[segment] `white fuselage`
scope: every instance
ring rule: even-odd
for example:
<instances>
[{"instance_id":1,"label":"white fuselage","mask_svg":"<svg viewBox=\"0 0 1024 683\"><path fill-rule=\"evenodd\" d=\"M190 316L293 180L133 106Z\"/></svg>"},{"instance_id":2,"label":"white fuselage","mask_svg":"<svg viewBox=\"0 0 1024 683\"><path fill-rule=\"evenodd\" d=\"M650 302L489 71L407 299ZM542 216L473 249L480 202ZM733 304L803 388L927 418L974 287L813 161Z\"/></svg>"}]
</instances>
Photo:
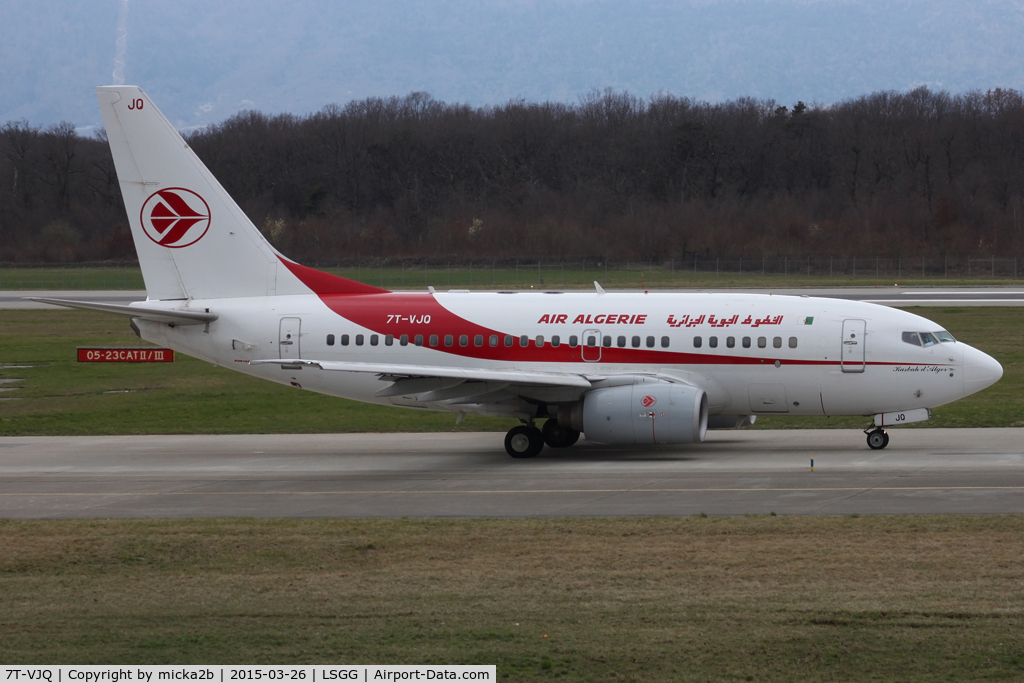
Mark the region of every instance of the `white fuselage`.
<instances>
[{"instance_id":1,"label":"white fuselage","mask_svg":"<svg viewBox=\"0 0 1024 683\"><path fill-rule=\"evenodd\" d=\"M397 292L378 294L304 295L192 300L188 310L217 312L218 319L208 325L170 326L138 320L144 339L262 378L331 395L380 404L457 411L466 409L437 402L428 405L402 396L376 396L385 385L377 375L294 365L249 365L249 360L284 358L573 373L606 382L618 376L649 376L696 385L707 393L711 415L864 415L939 406L989 386L1001 377L1002 369L993 358L963 343L951 341L921 345L904 342L903 332L936 333L942 327L917 315L873 304L833 299L728 293L456 292L420 293ZM581 389L550 387L527 392L535 402L558 403L578 399Z\"/></svg>"}]
</instances>

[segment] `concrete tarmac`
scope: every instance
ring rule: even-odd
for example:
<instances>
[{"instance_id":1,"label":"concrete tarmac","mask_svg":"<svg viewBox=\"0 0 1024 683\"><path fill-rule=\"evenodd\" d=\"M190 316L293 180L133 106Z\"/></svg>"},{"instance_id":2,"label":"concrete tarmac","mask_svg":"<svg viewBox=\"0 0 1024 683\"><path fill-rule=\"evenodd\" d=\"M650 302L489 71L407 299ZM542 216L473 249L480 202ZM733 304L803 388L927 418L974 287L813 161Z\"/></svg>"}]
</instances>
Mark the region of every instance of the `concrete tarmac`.
<instances>
[{"instance_id":1,"label":"concrete tarmac","mask_svg":"<svg viewBox=\"0 0 1024 683\"><path fill-rule=\"evenodd\" d=\"M890 429L891 444L883 451L868 450L863 433L853 430L716 431L701 445L631 449L581 444L566 450L547 449L535 460L514 460L504 453L501 433L305 435L53 437L0 437L0 518L219 517L516 517L781 514L1024 513L1024 429Z\"/></svg>"}]
</instances>

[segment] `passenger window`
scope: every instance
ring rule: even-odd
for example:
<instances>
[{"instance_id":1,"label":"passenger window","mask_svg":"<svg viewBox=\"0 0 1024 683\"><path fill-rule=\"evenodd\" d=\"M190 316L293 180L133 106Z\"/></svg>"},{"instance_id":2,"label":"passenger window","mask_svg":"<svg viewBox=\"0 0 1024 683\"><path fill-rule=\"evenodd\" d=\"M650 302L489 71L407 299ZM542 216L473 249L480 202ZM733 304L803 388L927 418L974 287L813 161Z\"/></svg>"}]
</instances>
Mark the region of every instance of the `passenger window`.
<instances>
[{"instance_id":1,"label":"passenger window","mask_svg":"<svg viewBox=\"0 0 1024 683\"><path fill-rule=\"evenodd\" d=\"M633 336L631 342L631 346L634 348L639 348L641 345L641 340L640 336Z\"/></svg>"},{"instance_id":2,"label":"passenger window","mask_svg":"<svg viewBox=\"0 0 1024 683\"><path fill-rule=\"evenodd\" d=\"M394 337L391 335L386 335L385 338L385 345L388 346L392 346L394 342Z\"/></svg>"},{"instance_id":3,"label":"passenger window","mask_svg":"<svg viewBox=\"0 0 1024 683\"><path fill-rule=\"evenodd\" d=\"M612 337L606 334L603 338L602 343L603 347L611 347L612 345Z\"/></svg>"},{"instance_id":4,"label":"passenger window","mask_svg":"<svg viewBox=\"0 0 1024 683\"><path fill-rule=\"evenodd\" d=\"M378 335L371 335L370 340L370 345L373 346L377 346L378 344L379 339Z\"/></svg>"},{"instance_id":5,"label":"passenger window","mask_svg":"<svg viewBox=\"0 0 1024 683\"><path fill-rule=\"evenodd\" d=\"M431 335L429 339L429 345L432 347L436 347L438 344L438 335L434 334L436 335Z\"/></svg>"},{"instance_id":6,"label":"passenger window","mask_svg":"<svg viewBox=\"0 0 1024 683\"><path fill-rule=\"evenodd\" d=\"M670 337L668 336L662 336L661 339L661 347L664 348L668 348L670 345Z\"/></svg>"},{"instance_id":7,"label":"passenger window","mask_svg":"<svg viewBox=\"0 0 1024 683\"><path fill-rule=\"evenodd\" d=\"M498 345L498 336L496 335L490 335L489 340L489 345L492 347L497 347Z\"/></svg>"},{"instance_id":8,"label":"passenger window","mask_svg":"<svg viewBox=\"0 0 1024 683\"><path fill-rule=\"evenodd\" d=\"M782 338L777 336L773 338L773 347L776 348L781 348L782 346Z\"/></svg>"},{"instance_id":9,"label":"passenger window","mask_svg":"<svg viewBox=\"0 0 1024 683\"><path fill-rule=\"evenodd\" d=\"M702 337L698 336L693 337L693 344L694 348L701 348L702 346Z\"/></svg>"},{"instance_id":10,"label":"passenger window","mask_svg":"<svg viewBox=\"0 0 1024 683\"><path fill-rule=\"evenodd\" d=\"M797 348L798 344L798 341L796 337L790 337L788 341L788 344L789 348L793 349Z\"/></svg>"},{"instance_id":11,"label":"passenger window","mask_svg":"<svg viewBox=\"0 0 1024 683\"><path fill-rule=\"evenodd\" d=\"M544 344L545 340L543 335L538 335L535 339L535 345L539 348L544 346Z\"/></svg>"},{"instance_id":12,"label":"passenger window","mask_svg":"<svg viewBox=\"0 0 1024 683\"><path fill-rule=\"evenodd\" d=\"M713 336L709 337L709 347L712 348L717 348L718 344L718 340L717 336Z\"/></svg>"},{"instance_id":13,"label":"passenger window","mask_svg":"<svg viewBox=\"0 0 1024 683\"><path fill-rule=\"evenodd\" d=\"M626 336L620 334L617 338L617 346L621 348L625 347L626 345Z\"/></svg>"},{"instance_id":14,"label":"passenger window","mask_svg":"<svg viewBox=\"0 0 1024 683\"><path fill-rule=\"evenodd\" d=\"M520 347L527 347L529 342L529 339L527 335L521 335L519 340L520 344Z\"/></svg>"},{"instance_id":15,"label":"passenger window","mask_svg":"<svg viewBox=\"0 0 1024 683\"><path fill-rule=\"evenodd\" d=\"M360 346L364 345L364 335L360 334L355 336L355 345Z\"/></svg>"},{"instance_id":16,"label":"passenger window","mask_svg":"<svg viewBox=\"0 0 1024 683\"><path fill-rule=\"evenodd\" d=\"M326 342L328 346L333 346L335 343L335 335L333 334L328 334L326 338Z\"/></svg>"},{"instance_id":17,"label":"passenger window","mask_svg":"<svg viewBox=\"0 0 1024 683\"><path fill-rule=\"evenodd\" d=\"M726 338L726 346L729 348L734 348L735 346L735 337L730 336Z\"/></svg>"},{"instance_id":18,"label":"passenger window","mask_svg":"<svg viewBox=\"0 0 1024 683\"><path fill-rule=\"evenodd\" d=\"M345 334L343 334L340 338L340 344L343 346L348 346L349 344L350 338L349 340L349 335Z\"/></svg>"},{"instance_id":19,"label":"passenger window","mask_svg":"<svg viewBox=\"0 0 1024 683\"><path fill-rule=\"evenodd\" d=\"M570 335L568 343L570 347L575 348L578 344L578 340L577 336L573 335Z\"/></svg>"},{"instance_id":20,"label":"passenger window","mask_svg":"<svg viewBox=\"0 0 1024 683\"><path fill-rule=\"evenodd\" d=\"M742 347L745 348L750 348L751 346L751 338L749 337L743 337L742 340Z\"/></svg>"},{"instance_id":21,"label":"passenger window","mask_svg":"<svg viewBox=\"0 0 1024 683\"><path fill-rule=\"evenodd\" d=\"M468 346L469 341L468 339L468 335L460 335L459 339L459 343L461 347L465 347Z\"/></svg>"},{"instance_id":22,"label":"passenger window","mask_svg":"<svg viewBox=\"0 0 1024 683\"><path fill-rule=\"evenodd\" d=\"M556 348L560 346L560 338L558 335L554 335L551 340L551 343L552 347L556 347Z\"/></svg>"},{"instance_id":23,"label":"passenger window","mask_svg":"<svg viewBox=\"0 0 1024 683\"><path fill-rule=\"evenodd\" d=\"M409 338L408 335L401 335L400 340L400 345L403 346L407 346L409 342Z\"/></svg>"},{"instance_id":24,"label":"passenger window","mask_svg":"<svg viewBox=\"0 0 1024 683\"><path fill-rule=\"evenodd\" d=\"M766 348L767 344L767 340L766 337L761 336L763 337L758 337L758 338L757 342L758 348Z\"/></svg>"},{"instance_id":25,"label":"passenger window","mask_svg":"<svg viewBox=\"0 0 1024 683\"><path fill-rule=\"evenodd\" d=\"M917 346L921 346L920 339L917 332L902 332L902 341L909 344Z\"/></svg>"},{"instance_id":26,"label":"passenger window","mask_svg":"<svg viewBox=\"0 0 1024 683\"><path fill-rule=\"evenodd\" d=\"M505 347L511 347L513 344L514 339L512 335L505 335L504 342Z\"/></svg>"},{"instance_id":27,"label":"passenger window","mask_svg":"<svg viewBox=\"0 0 1024 683\"><path fill-rule=\"evenodd\" d=\"M483 346L483 336L481 335L475 335L474 340L474 346L479 347Z\"/></svg>"},{"instance_id":28,"label":"passenger window","mask_svg":"<svg viewBox=\"0 0 1024 683\"><path fill-rule=\"evenodd\" d=\"M928 347L939 343L937 339L929 332L919 332L924 347Z\"/></svg>"},{"instance_id":29,"label":"passenger window","mask_svg":"<svg viewBox=\"0 0 1024 683\"><path fill-rule=\"evenodd\" d=\"M655 337L653 336L647 336L646 339L646 347L649 348L654 348L655 346Z\"/></svg>"},{"instance_id":30,"label":"passenger window","mask_svg":"<svg viewBox=\"0 0 1024 683\"><path fill-rule=\"evenodd\" d=\"M444 340L444 344L446 347L450 347L453 345L454 341L453 335L445 335Z\"/></svg>"},{"instance_id":31,"label":"passenger window","mask_svg":"<svg viewBox=\"0 0 1024 683\"><path fill-rule=\"evenodd\" d=\"M589 347L595 347L597 343L596 337L593 335L591 335L587 337L586 341L586 345Z\"/></svg>"},{"instance_id":32,"label":"passenger window","mask_svg":"<svg viewBox=\"0 0 1024 683\"><path fill-rule=\"evenodd\" d=\"M423 335L419 334L415 336L414 343L417 346L422 346L423 344Z\"/></svg>"}]
</instances>

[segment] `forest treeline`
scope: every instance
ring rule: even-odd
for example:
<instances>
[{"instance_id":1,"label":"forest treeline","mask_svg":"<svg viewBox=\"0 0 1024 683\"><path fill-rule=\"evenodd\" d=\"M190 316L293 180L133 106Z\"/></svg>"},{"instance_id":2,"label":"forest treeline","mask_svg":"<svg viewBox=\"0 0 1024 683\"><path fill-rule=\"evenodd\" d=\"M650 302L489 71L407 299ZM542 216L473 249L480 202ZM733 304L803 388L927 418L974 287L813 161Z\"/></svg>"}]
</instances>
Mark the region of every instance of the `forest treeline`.
<instances>
[{"instance_id":1,"label":"forest treeline","mask_svg":"<svg viewBox=\"0 0 1024 683\"><path fill-rule=\"evenodd\" d=\"M1024 246L1024 98L1019 91L1002 89L955 94L921 88L908 92L879 92L831 105L794 105L744 98L718 104L660 94L647 99L609 90L590 94L575 104L515 102L480 108L437 101L424 93L330 105L307 117L244 112L210 128L188 133L187 141L267 237L287 255L309 263L377 259L642 259L879 256L1014 255ZM40 129L14 120L0 130L0 262L60 262L133 259L134 253L112 162L103 134L82 138L68 122Z\"/></svg>"}]
</instances>

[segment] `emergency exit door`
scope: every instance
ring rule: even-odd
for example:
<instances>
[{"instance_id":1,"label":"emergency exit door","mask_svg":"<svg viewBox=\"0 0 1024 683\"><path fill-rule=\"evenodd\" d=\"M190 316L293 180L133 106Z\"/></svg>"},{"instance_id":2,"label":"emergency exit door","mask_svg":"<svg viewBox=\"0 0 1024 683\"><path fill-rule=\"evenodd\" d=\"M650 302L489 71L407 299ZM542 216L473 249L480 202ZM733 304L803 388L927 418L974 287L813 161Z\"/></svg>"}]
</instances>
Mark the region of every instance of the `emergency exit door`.
<instances>
[{"instance_id":1,"label":"emergency exit door","mask_svg":"<svg viewBox=\"0 0 1024 683\"><path fill-rule=\"evenodd\" d=\"M581 356L584 361L591 362L596 362L601 360L602 340L601 331L592 329L584 331L581 341Z\"/></svg>"},{"instance_id":2,"label":"emergency exit door","mask_svg":"<svg viewBox=\"0 0 1024 683\"><path fill-rule=\"evenodd\" d=\"M300 340L301 332L301 319L296 317L287 317L281 319L279 337L279 357L289 359L297 359L301 358Z\"/></svg>"},{"instance_id":3,"label":"emergency exit door","mask_svg":"<svg viewBox=\"0 0 1024 683\"><path fill-rule=\"evenodd\" d=\"M866 320L848 319L843 321L842 335L841 364L842 373L857 373L864 372L866 352Z\"/></svg>"}]
</instances>

